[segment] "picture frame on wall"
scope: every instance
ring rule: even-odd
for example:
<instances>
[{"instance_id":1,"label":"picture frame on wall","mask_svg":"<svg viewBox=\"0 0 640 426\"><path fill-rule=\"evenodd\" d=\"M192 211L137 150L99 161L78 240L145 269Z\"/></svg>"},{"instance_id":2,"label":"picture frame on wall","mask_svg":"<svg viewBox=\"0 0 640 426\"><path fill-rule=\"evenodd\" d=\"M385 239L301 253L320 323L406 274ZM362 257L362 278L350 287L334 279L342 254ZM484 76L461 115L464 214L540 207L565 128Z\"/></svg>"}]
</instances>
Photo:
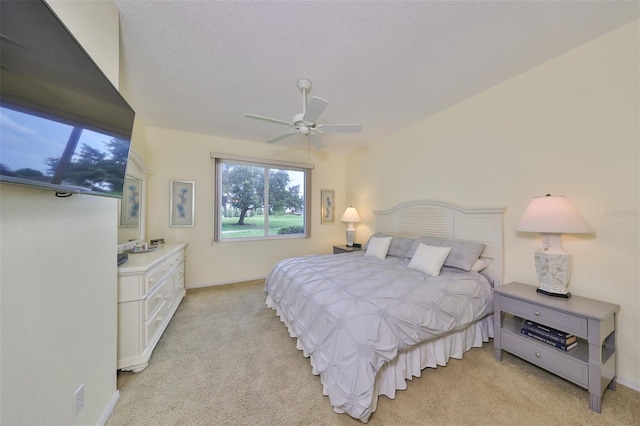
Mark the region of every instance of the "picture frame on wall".
<instances>
[{"instance_id":1,"label":"picture frame on wall","mask_svg":"<svg viewBox=\"0 0 640 426\"><path fill-rule=\"evenodd\" d=\"M170 185L170 227L194 227L195 197L195 182L191 181L171 180Z\"/></svg>"},{"instance_id":2,"label":"picture frame on wall","mask_svg":"<svg viewBox=\"0 0 640 426\"><path fill-rule=\"evenodd\" d=\"M128 228L136 228L139 226L140 216L140 205L141 183L140 179L125 178L123 189L123 193L121 201L120 216L120 222L118 226Z\"/></svg>"},{"instance_id":3,"label":"picture frame on wall","mask_svg":"<svg viewBox=\"0 0 640 426\"><path fill-rule=\"evenodd\" d=\"M330 189L321 189L321 205L322 209L321 214L321 224L334 224L335 203L334 200L334 190Z\"/></svg>"}]
</instances>

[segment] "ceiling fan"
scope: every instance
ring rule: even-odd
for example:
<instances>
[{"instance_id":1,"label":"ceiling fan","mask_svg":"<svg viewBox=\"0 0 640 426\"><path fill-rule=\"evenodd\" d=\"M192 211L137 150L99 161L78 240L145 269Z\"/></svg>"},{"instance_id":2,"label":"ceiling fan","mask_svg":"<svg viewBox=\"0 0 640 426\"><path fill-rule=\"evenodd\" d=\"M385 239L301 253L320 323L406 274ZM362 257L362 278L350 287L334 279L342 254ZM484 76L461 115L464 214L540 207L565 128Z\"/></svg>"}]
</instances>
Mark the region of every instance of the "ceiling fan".
<instances>
[{"instance_id":1,"label":"ceiling fan","mask_svg":"<svg viewBox=\"0 0 640 426\"><path fill-rule=\"evenodd\" d=\"M321 149L325 146L317 134L322 133L355 133L361 131L362 126L355 124L317 124L316 121L327 106L328 102L321 98L313 96L307 106L307 94L311 88L311 80L304 78L297 80L297 86L303 94L303 109L301 113L294 115L291 122L271 118L252 114L246 114L245 117L269 122L282 125L290 128L287 132L266 141L268 143L275 143L296 134L302 134L308 137L310 143L314 145L317 149Z\"/></svg>"}]
</instances>

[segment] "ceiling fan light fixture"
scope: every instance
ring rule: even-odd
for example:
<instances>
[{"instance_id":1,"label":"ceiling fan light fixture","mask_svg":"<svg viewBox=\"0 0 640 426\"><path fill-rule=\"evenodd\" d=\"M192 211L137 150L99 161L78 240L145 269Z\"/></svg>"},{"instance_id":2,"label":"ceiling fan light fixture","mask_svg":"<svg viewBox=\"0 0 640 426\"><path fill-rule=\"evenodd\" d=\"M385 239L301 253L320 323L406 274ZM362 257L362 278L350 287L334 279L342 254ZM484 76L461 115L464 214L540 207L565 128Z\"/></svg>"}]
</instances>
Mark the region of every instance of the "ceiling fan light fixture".
<instances>
[{"instance_id":1,"label":"ceiling fan light fixture","mask_svg":"<svg viewBox=\"0 0 640 426\"><path fill-rule=\"evenodd\" d=\"M303 94L303 98L302 113L295 114L292 119L291 124L285 121L247 113L244 117L286 126L291 130L266 141L268 143L274 143L296 134L301 134L309 137L309 143L314 145L317 149L321 149L325 146L318 137L318 133L358 132L362 129L360 125L341 124L333 124L327 125L323 124L317 125L316 121L328 104L326 100L313 96L307 105L307 94L311 87L311 80L303 78L297 80L297 86Z\"/></svg>"}]
</instances>

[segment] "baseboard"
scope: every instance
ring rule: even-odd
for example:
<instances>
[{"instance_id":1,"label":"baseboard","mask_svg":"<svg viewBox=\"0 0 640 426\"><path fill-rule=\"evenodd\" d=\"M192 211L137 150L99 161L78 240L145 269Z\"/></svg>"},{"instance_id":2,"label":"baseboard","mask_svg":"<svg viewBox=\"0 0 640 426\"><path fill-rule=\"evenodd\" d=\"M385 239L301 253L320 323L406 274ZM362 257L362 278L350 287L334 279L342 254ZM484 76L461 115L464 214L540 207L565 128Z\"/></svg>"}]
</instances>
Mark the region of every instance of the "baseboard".
<instances>
[{"instance_id":1,"label":"baseboard","mask_svg":"<svg viewBox=\"0 0 640 426\"><path fill-rule=\"evenodd\" d=\"M638 382L634 382L629 380L627 380L618 376L616 380L616 383L630 388L636 391L640 392L640 385Z\"/></svg>"},{"instance_id":2,"label":"baseboard","mask_svg":"<svg viewBox=\"0 0 640 426\"><path fill-rule=\"evenodd\" d=\"M186 290L216 286L242 283L261 280L265 280L266 276L260 276L256 277L251 277L239 279L223 281L212 283L204 283L192 285L185 287Z\"/></svg>"},{"instance_id":3,"label":"baseboard","mask_svg":"<svg viewBox=\"0 0 640 426\"><path fill-rule=\"evenodd\" d=\"M104 411L102 415L99 419L96 425L99 426L104 426L109 417L113 411L117 402L119 398L119 392L120 391L116 390Z\"/></svg>"}]
</instances>

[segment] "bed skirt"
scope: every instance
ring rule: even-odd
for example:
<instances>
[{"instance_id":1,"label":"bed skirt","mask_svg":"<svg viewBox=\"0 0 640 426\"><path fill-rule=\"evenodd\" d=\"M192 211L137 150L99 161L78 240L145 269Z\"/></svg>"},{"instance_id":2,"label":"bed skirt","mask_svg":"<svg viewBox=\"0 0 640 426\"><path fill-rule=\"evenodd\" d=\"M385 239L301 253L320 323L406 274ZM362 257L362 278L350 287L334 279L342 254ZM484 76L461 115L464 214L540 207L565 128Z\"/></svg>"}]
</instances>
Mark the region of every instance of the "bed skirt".
<instances>
[{"instance_id":1,"label":"bed skirt","mask_svg":"<svg viewBox=\"0 0 640 426\"><path fill-rule=\"evenodd\" d=\"M493 322L493 315L490 314L463 329L433 340L427 341L401 351L392 361L385 363L377 373L373 395L370 408L370 414L376 410L379 395L385 395L391 399L395 398L396 390L405 390L407 386L407 380L421 376L421 371L426 368L435 368L439 366L445 366L451 357L461 359L464 353L468 351L473 347L482 347L485 342L494 337ZM313 375L319 375L314 362L295 335L285 318L281 315L279 307L268 294L266 301L267 307L273 309L289 331L289 335L296 340L296 348L302 351L304 356L310 359ZM323 395L328 395L321 375L321 381L323 385ZM343 413L343 411L334 407L334 412Z\"/></svg>"}]
</instances>

